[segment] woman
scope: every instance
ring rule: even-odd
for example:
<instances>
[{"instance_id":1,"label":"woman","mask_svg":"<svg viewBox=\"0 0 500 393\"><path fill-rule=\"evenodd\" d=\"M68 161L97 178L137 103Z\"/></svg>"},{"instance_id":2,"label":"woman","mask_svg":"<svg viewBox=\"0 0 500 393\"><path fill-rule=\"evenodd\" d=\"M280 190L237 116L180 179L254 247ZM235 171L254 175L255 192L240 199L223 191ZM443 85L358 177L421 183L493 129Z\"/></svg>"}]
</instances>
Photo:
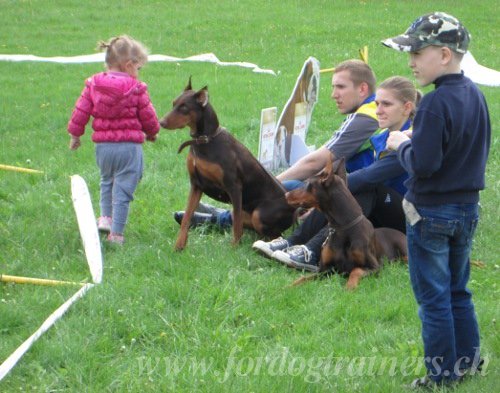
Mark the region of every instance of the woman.
<instances>
[{"instance_id":1,"label":"woman","mask_svg":"<svg viewBox=\"0 0 500 393\"><path fill-rule=\"evenodd\" d=\"M387 151L385 147L389 132L398 130L406 133L411 137L411 122L421 95L415 88L410 80L396 75L384 81L378 88L376 92L377 115L380 129L370 140L374 148L376 160L373 164L348 174L348 187L362 208L365 215L372 222L375 227L389 227L405 232L405 218L401 203L406 189L403 184L407 177L406 172L400 164L395 153ZM313 210L299 227L287 239L279 238L266 242L259 240L253 244L253 248L264 254L289 266L300 270L317 271L321 247L328 234L328 227L326 217L319 211Z\"/></svg>"}]
</instances>

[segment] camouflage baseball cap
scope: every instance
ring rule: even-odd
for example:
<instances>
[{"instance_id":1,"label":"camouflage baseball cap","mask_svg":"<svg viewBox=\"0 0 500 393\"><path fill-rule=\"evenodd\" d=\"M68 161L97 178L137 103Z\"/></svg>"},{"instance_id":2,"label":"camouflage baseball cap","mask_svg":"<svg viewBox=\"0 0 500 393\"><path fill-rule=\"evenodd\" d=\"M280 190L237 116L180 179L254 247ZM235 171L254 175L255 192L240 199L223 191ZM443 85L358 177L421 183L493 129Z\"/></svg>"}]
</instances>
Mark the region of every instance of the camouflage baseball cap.
<instances>
[{"instance_id":1,"label":"camouflage baseball cap","mask_svg":"<svg viewBox=\"0 0 500 393\"><path fill-rule=\"evenodd\" d=\"M448 14L441 12L436 12L424 15L416 19L404 34L382 41L382 45L404 52L414 52L431 45L442 46L448 47L454 51L461 53L466 53L470 40L470 35L466 28L462 25L458 19Z\"/></svg>"}]
</instances>

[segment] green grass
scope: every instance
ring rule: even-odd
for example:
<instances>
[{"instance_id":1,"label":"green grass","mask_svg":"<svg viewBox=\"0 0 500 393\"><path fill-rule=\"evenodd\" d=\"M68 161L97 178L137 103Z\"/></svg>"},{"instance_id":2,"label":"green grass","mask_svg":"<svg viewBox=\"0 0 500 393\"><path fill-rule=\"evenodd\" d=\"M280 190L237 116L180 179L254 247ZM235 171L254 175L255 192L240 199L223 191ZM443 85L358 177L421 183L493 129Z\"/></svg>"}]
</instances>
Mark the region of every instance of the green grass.
<instances>
[{"instance_id":1,"label":"green grass","mask_svg":"<svg viewBox=\"0 0 500 393\"><path fill-rule=\"evenodd\" d=\"M423 373L420 361L410 362L423 355L419 320L405 265L387 265L379 275L365 278L356 292L345 291L345 279L336 276L292 289L287 286L301 275L254 254L250 248L257 235L247 230L239 247L230 246L231 234L203 229L191 231L187 249L181 253L172 252L178 229L171 213L184 208L189 187L183 154L176 155L177 146L187 138L187 131L161 131L158 142L144 145L146 172L132 203L123 250L104 245L104 279L35 344L0 385L0 391L71 392L142 392L146 391L199 392L399 392L416 375ZM379 40L401 33L417 15L436 10L448 11L461 19L473 34L471 51L481 64L500 70L497 48L499 19L496 2L418 1L241 1L139 2L15 1L0 0L0 53L47 56L91 54L98 40L125 32L145 43L153 52L182 57L213 51L222 61L248 61L279 72L278 77L253 73L247 69L196 63L150 63L141 71L159 115L164 114L192 74L195 88L207 84L221 123L257 154L260 110L270 106L284 107L304 60L311 55L319 59L323 69L356 55L359 48L368 44L369 60L380 81L392 75L410 76L406 56L382 47ZM0 171L0 273L71 280L90 278L71 202L69 175L80 174L88 183L96 211L98 207L98 173L88 126L81 150L69 152L66 123L86 77L103 69L101 64L69 65L0 62L0 163L40 169L46 172L39 176ZM485 262L485 268L473 267L471 283L481 330L482 354L490 359L487 375L462 384L457 392L493 392L498 385L499 333L498 229L500 181L497 170L499 163L500 89L482 87L491 111L493 138L487 173L487 188L482 194L482 218L475 240L473 259ZM0 283L0 363L16 349L75 290ZM322 74L320 100L315 110L307 143L321 145L342 120L330 99L330 75Z\"/></svg>"}]
</instances>

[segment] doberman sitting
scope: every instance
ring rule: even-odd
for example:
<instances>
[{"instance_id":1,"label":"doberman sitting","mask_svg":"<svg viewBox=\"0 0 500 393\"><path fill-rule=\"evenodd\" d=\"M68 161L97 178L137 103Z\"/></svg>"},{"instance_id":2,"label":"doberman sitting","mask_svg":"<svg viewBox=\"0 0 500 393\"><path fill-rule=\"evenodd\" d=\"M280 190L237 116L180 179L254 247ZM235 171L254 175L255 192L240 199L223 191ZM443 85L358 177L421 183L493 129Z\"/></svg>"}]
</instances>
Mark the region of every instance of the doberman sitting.
<instances>
[{"instance_id":1,"label":"doberman sitting","mask_svg":"<svg viewBox=\"0 0 500 393\"><path fill-rule=\"evenodd\" d=\"M321 211L326 215L330 229L330 233L322 248L318 275L332 270L340 274L348 275L347 288L352 289L357 287L361 278L380 269L384 258L390 260L403 259L407 258L407 250L406 237L402 232L389 228L374 228L372 224L363 214L361 208L347 187L345 163L343 158L334 162L330 162L323 171L308 180L303 188L294 190L286 194L287 201L294 207L313 207ZM300 278L295 284L305 281Z\"/></svg>"},{"instance_id":2,"label":"doberman sitting","mask_svg":"<svg viewBox=\"0 0 500 393\"><path fill-rule=\"evenodd\" d=\"M267 172L246 147L220 126L216 113L209 102L207 86L198 91L192 90L191 79L182 94L174 100L172 110L160 120L161 127L168 129L179 129L189 126L191 139L181 144L178 153L188 146L190 147L187 157L187 166L190 178L191 188L186 209L182 220L179 234L175 246L175 250L182 250L186 245L191 218L198 205L203 193L218 201L231 203L233 207L233 243L239 242L243 232L243 226L251 228L261 235L273 238L279 235L293 223L295 209L286 202L284 189L277 179Z\"/></svg>"}]
</instances>

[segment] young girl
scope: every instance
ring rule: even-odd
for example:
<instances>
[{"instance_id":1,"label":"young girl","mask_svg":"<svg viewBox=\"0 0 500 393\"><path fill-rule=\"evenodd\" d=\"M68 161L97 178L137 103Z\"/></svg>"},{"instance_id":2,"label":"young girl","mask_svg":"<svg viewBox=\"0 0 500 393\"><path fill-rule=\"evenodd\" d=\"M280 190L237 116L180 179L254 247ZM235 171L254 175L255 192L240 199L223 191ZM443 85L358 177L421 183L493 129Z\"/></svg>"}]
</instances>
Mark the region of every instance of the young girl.
<instances>
[{"instance_id":1,"label":"young girl","mask_svg":"<svg viewBox=\"0 0 500 393\"><path fill-rule=\"evenodd\" d=\"M386 151L386 141L391 131L400 130L405 131L409 136L411 123L420 95L413 85L411 81L402 77L396 76L388 79L381 83L376 92L377 115L380 131L370 138L376 159L371 165L348 174L348 187L360 205L365 216L369 218L375 227L388 227L405 232L405 217L401 204L403 195L406 189L403 184L407 177L406 172L399 162L395 153ZM300 270L317 271L322 245L328 234L328 227L326 218L323 213L313 210L301 225L286 239L281 238L275 239L270 242L258 241L254 243L253 248L260 252L289 266Z\"/></svg>"},{"instance_id":2,"label":"young girl","mask_svg":"<svg viewBox=\"0 0 500 393\"><path fill-rule=\"evenodd\" d=\"M96 161L99 167L101 176L100 189L100 203L101 215L98 220L98 230L109 233L107 238L111 243L123 244L124 240L123 234L128 215L130 201L142 175L143 167L143 159L142 144L144 140L155 141L159 128L158 118L149 97L146 84L137 79L139 71L147 61L147 51L143 45L130 37L124 35L110 39L109 43L99 42L99 49L105 51L106 72L99 73L87 79L83 91L76 104L68 124L68 131L71 135L70 149L75 150L81 146L80 137L83 133L91 115L93 118L92 127L94 131L91 138L96 145Z\"/></svg>"}]
</instances>

